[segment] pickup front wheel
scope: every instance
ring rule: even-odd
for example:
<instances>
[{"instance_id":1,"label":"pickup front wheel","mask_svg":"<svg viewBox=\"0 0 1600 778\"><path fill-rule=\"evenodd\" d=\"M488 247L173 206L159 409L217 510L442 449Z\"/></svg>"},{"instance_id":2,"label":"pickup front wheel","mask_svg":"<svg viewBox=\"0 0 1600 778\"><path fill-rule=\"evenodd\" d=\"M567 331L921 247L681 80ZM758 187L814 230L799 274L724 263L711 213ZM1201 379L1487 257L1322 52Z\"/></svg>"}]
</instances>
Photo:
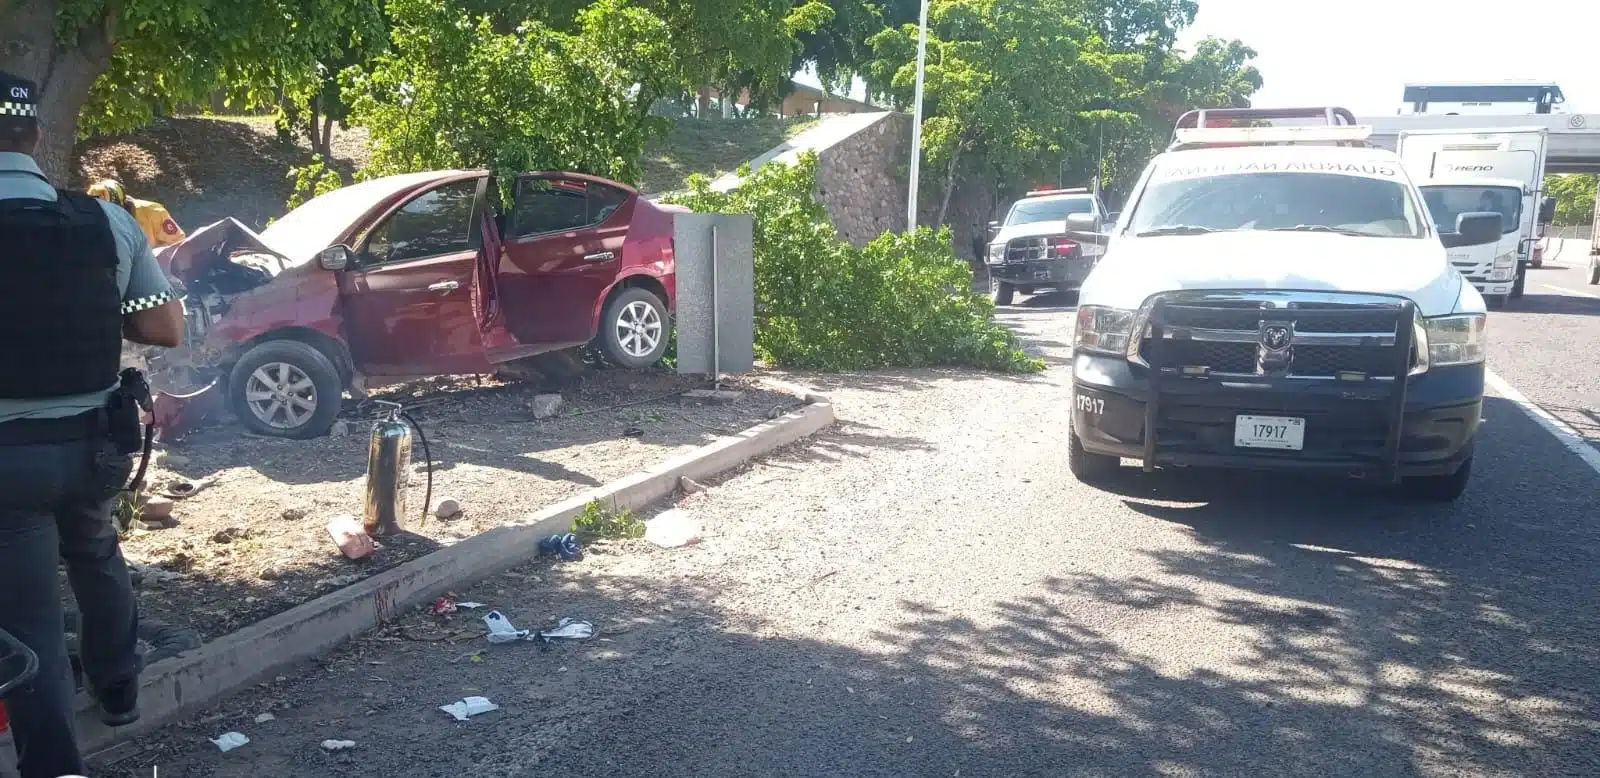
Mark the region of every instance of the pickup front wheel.
<instances>
[{"instance_id":1,"label":"pickup front wheel","mask_svg":"<svg viewBox=\"0 0 1600 778\"><path fill-rule=\"evenodd\" d=\"M309 344L292 340L272 340L260 344L248 351L235 365L230 375L228 387L230 403L234 412L247 427L260 434L276 437L303 439L322 435L329 430L342 406L343 384L338 369L328 357Z\"/></svg>"},{"instance_id":2,"label":"pickup front wheel","mask_svg":"<svg viewBox=\"0 0 1600 778\"><path fill-rule=\"evenodd\" d=\"M670 330L665 302L645 288L626 288L608 303L603 314L598 345L608 361L620 367L638 369L654 365L664 356L669 344Z\"/></svg>"}]
</instances>

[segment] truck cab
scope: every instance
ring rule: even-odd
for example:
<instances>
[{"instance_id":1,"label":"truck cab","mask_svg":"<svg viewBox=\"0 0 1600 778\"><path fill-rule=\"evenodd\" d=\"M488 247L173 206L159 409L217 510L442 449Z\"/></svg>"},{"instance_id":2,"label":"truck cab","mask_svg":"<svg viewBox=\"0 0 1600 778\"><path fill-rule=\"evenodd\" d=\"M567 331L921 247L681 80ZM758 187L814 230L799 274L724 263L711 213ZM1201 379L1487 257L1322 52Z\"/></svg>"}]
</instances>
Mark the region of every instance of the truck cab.
<instances>
[{"instance_id":1,"label":"truck cab","mask_svg":"<svg viewBox=\"0 0 1600 778\"><path fill-rule=\"evenodd\" d=\"M1452 131L1423 130L1399 133L1397 151L1420 190L1440 234L1451 234L1455 218L1461 213L1494 211L1502 215L1502 230L1499 238L1482 244L1460 245L1451 250L1451 263L1484 295L1490 307L1497 308L1523 295L1543 208L1540 200L1550 132L1541 127Z\"/></svg>"},{"instance_id":2,"label":"truck cab","mask_svg":"<svg viewBox=\"0 0 1600 778\"><path fill-rule=\"evenodd\" d=\"M1418 498L1447 501L1459 498L1468 484L1484 389L1486 308L1482 297L1447 260L1447 244L1488 242L1500 234L1500 213L1461 213L1450 238L1441 237L1397 154L1366 145L1370 131L1343 108L1217 109L1186 114L1168 151L1151 161L1140 177L1102 257L1081 289L1074 341L1069 469L1084 482L1105 479L1132 458L1146 471L1169 467L1209 467L1318 473L1397 485ZM1280 118L1320 118L1327 126L1248 126Z\"/></svg>"},{"instance_id":3,"label":"truck cab","mask_svg":"<svg viewBox=\"0 0 1600 778\"><path fill-rule=\"evenodd\" d=\"M1425 204L1436 229L1442 235L1454 234L1458 215L1470 212L1495 212L1501 215L1500 234L1494 240L1474 245L1458 245L1448 250L1449 262L1482 294L1491 309L1502 307L1511 299L1521 296L1525 285L1527 256L1523 252L1534 244L1522 238L1523 215L1532 201L1531 193L1526 192L1521 181L1512 179L1445 177L1419 183Z\"/></svg>"}]
</instances>

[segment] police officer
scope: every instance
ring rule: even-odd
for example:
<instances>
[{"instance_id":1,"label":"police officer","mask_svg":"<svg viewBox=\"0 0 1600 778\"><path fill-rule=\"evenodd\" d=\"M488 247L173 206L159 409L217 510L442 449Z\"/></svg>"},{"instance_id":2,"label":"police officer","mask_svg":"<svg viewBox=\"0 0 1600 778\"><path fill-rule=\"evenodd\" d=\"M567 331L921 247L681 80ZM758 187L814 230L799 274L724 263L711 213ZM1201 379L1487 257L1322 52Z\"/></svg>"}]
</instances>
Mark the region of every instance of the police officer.
<instances>
[{"instance_id":1,"label":"police officer","mask_svg":"<svg viewBox=\"0 0 1600 778\"><path fill-rule=\"evenodd\" d=\"M106 724L121 727L138 719L137 605L110 515L113 500L128 478L138 441L138 415L129 402L131 381L118 379L122 340L172 348L181 342L184 316L138 225L125 210L80 193L54 189L31 157L41 139L37 87L31 82L0 72L0 257L0 454L0 626L39 654L38 674L5 698L23 778L49 778L86 772L74 738L74 683L65 643L57 562L64 562L82 617L80 660Z\"/></svg>"}]
</instances>

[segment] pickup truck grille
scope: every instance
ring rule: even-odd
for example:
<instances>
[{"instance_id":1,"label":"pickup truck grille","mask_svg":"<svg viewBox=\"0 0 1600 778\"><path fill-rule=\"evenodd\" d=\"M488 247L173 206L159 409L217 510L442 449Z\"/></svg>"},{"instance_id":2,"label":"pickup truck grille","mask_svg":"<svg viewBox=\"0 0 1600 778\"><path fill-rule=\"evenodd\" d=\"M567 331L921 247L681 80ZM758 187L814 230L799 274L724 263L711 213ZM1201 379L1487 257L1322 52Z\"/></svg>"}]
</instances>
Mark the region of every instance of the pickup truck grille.
<instances>
[{"instance_id":1,"label":"pickup truck grille","mask_svg":"<svg viewBox=\"0 0 1600 778\"><path fill-rule=\"evenodd\" d=\"M1413 362L1412 355L1398 352L1409 339L1400 337L1404 329L1412 326L1410 307L1399 301L1374 302L1364 295L1360 301L1339 302L1338 295L1319 293L1308 299L1298 299L1291 293L1173 296L1161 305L1140 346L1140 356L1151 368L1189 375L1269 376L1316 379L1389 380L1404 376ZM1159 331L1160 347L1152 339Z\"/></svg>"},{"instance_id":2,"label":"pickup truck grille","mask_svg":"<svg viewBox=\"0 0 1600 778\"><path fill-rule=\"evenodd\" d=\"M1034 236L1011 239L1007 244L1005 258L1007 262L1027 262L1058 258L1057 254L1051 250L1052 243L1066 240L1066 236Z\"/></svg>"}]
</instances>

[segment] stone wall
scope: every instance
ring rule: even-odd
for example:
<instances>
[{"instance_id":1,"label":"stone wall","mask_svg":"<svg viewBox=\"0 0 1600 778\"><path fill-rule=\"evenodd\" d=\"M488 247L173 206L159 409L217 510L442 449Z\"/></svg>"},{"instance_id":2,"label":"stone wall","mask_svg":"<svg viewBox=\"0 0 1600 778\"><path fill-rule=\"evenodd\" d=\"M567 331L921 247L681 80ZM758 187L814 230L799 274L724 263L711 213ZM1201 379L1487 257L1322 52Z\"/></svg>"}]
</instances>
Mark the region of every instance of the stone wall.
<instances>
[{"instance_id":1,"label":"stone wall","mask_svg":"<svg viewBox=\"0 0 1600 778\"><path fill-rule=\"evenodd\" d=\"M888 113L868 127L821 150L818 162L818 198L827 208L840 235L856 246L861 246L885 232L903 230L905 222L907 187L906 168L910 144L910 117L902 113Z\"/></svg>"}]
</instances>

